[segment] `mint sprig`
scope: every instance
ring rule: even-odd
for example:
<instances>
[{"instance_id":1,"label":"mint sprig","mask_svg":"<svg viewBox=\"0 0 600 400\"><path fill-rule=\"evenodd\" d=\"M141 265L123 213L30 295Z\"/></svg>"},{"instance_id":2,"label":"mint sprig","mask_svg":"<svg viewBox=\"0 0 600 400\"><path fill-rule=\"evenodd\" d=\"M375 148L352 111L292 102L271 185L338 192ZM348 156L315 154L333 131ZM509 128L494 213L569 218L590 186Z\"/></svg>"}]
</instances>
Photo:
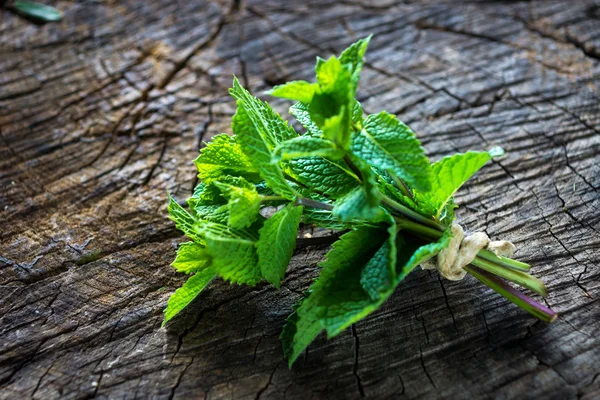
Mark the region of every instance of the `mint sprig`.
<instances>
[{"instance_id":1,"label":"mint sprig","mask_svg":"<svg viewBox=\"0 0 600 400\"><path fill-rule=\"evenodd\" d=\"M418 266L447 248L451 240L455 205L453 197L456 191L488 161L504 153L501 149L452 155L432 164L413 131L393 115L383 112L365 117L355 95L370 36L352 45L339 56L316 60L316 82L294 81L274 87L268 94L297 101L289 111L307 130L300 135L266 103L254 97L235 78L230 93L236 99L237 109L232 121L233 137L223 134L215 136L195 160L201 181L188 201L189 213L172 198L169 205L170 217L192 242L182 243L172 267L193 276L170 297L165 314L165 324L193 300L215 276L234 283L253 285L264 280L279 288L293 253L300 223L344 231L320 265L320 276L295 306L284 327L281 339L290 365L322 330L331 338L377 309L393 292L402 280ZM465 271L538 318L549 322L557 318L554 312L510 286L506 280L543 295L547 294L543 282L528 274L530 265L481 250Z\"/></svg>"}]
</instances>

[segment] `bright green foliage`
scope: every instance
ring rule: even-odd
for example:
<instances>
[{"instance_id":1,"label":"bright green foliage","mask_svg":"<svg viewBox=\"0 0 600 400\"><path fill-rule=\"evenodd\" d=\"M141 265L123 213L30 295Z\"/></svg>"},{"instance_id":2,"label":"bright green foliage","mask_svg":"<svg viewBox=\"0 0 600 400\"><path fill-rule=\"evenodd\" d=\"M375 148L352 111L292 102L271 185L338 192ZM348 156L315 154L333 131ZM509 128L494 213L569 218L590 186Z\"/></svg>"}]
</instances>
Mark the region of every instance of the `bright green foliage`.
<instances>
[{"instance_id":1,"label":"bright green foliage","mask_svg":"<svg viewBox=\"0 0 600 400\"><path fill-rule=\"evenodd\" d=\"M202 269L209 265L211 261L211 257L205 246L192 242L180 243L176 258L171 265L179 272L189 273L197 271Z\"/></svg>"},{"instance_id":2,"label":"bright green foliage","mask_svg":"<svg viewBox=\"0 0 600 400\"><path fill-rule=\"evenodd\" d=\"M429 162L420 143L416 138L412 130L392 115L384 112L377 114L371 115L365 119L362 129L354 134L352 145L352 150L371 165L386 170L390 170L410 185L419 190L426 191L430 189L430 171Z\"/></svg>"},{"instance_id":3,"label":"bright green foliage","mask_svg":"<svg viewBox=\"0 0 600 400\"><path fill-rule=\"evenodd\" d=\"M212 280L216 275L214 268L209 267L198 272L189 278L183 286L175 291L175 293L169 298L167 306L164 312L165 314L163 324L164 325L194 300L200 293Z\"/></svg>"},{"instance_id":4,"label":"bright green foliage","mask_svg":"<svg viewBox=\"0 0 600 400\"><path fill-rule=\"evenodd\" d=\"M323 139L307 136L302 136L292 139L291 139L278 145L273 154L273 162L285 161L298 158L316 156L326 157L333 160L343 158L345 154L342 150L337 148L333 142Z\"/></svg>"},{"instance_id":5,"label":"bright green foliage","mask_svg":"<svg viewBox=\"0 0 600 400\"><path fill-rule=\"evenodd\" d=\"M472 151L462 154L456 154L451 156L445 157L432 165L431 184L431 191L424 193L417 193L416 198L421 208L420 211L427 215L432 215L439 218L444 210L445 205L449 202L456 191L476 172L485 164L492 159L492 156L500 153L494 148L491 156L490 152L476 152Z\"/></svg>"},{"instance_id":6,"label":"bright green foliage","mask_svg":"<svg viewBox=\"0 0 600 400\"><path fill-rule=\"evenodd\" d=\"M380 208L381 194L378 189L375 174L369 166L361 159L352 154L348 156L361 175L362 185L354 189L336 202L336 206L333 210L333 214L343 221L348 221L356 219L363 220L377 220L381 218L382 212Z\"/></svg>"},{"instance_id":7,"label":"bright green foliage","mask_svg":"<svg viewBox=\"0 0 600 400\"><path fill-rule=\"evenodd\" d=\"M307 130L306 134L303 136L320 137L323 133L319 126L313 121L310 115L309 109L309 105L305 103L299 102L290 107L289 111L291 115L295 117L297 121L301 123Z\"/></svg>"},{"instance_id":8,"label":"bright green foliage","mask_svg":"<svg viewBox=\"0 0 600 400\"><path fill-rule=\"evenodd\" d=\"M168 210L170 219L176 223L176 227L183 232L196 243L204 245L205 241L197 227L197 220L184 209L169 195L169 201Z\"/></svg>"},{"instance_id":9,"label":"bright green foliage","mask_svg":"<svg viewBox=\"0 0 600 400\"><path fill-rule=\"evenodd\" d=\"M262 276L270 283L279 288L281 281L285 275L285 271L290 261L294 249L296 245L296 238L300 221L302 214L303 207L297 207L292 204L288 204L277 212L265 222L259 233L259 240L257 244L258 262Z\"/></svg>"},{"instance_id":10,"label":"bright green foliage","mask_svg":"<svg viewBox=\"0 0 600 400\"><path fill-rule=\"evenodd\" d=\"M240 144L236 143L236 139L225 134L220 134L213 137L212 141L204 148L200 151L200 155L193 161L198 169L198 177L205 183L223 176L232 175L249 177L254 176L258 176L258 169L254 167L248 156L244 153Z\"/></svg>"},{"instance_id":11,"label":"bright green foliage","mask_svg":"<svg viewBox=\"0 0 600 400\"><path fill-rule=\"evenodd\" d=\"M353 92L356 92L356 87L360 78L360 73L364 64L364 56L372 36L371 34L369 37L360 40L353 44L345 50L344 50L340 56L340 61L350 72L351 82L353 86Z\"/></svg>"},{"instance_id":12,"label":"bright green foliage","mask_svg":"<svg viewBox=\"0 0 600 400\"><path fill-rule=\"evenodd\" d=\"M201 151L195 162L202 180L188 200L189 213L171 197L168 210L177 227L194 242L182 243L172 266L181 273L196 273L170 298L165 315L165 322L190 303L215 275L233 283L254 285L263 280L279 288L295 248L300 222L322 228L348 231L338 239L322 264L319 277L294 308L281 334L285 354L291 364L322 330L331 338L377 309L393 292L397 285L421 263L437 254L449 244L451 230L441 231L454 220L454 192L498 151L453 155L431 165L414 133L394 116L385 112L366 116L355 96L366 49L370 40L369 36L352 45L338 57L317 60L315 82L295 81L274 87L268 94L297 101L289 111L307 131L301 136L267 104L254 97L235 79L230 93L236 100L237 109L232 121L233 137L218 134ZM422 228L413 232L407 230L416 225ZM435 242L427 237L441 238Z\"/></svg>"},{"instance_id":13,"label":"bright green foliage","mask_svg":"<svg viewBox=\"0 0 600 400\"><path fill-rule=\"evenodd\" d=\"M260 175L276 193L289 199L295 198L297 194L289 185L284 177L279 165L271 163L273 149L281 142L298 136L293 129L276 113L266 104L255 98L239 84L239 80L235 79L234 86L230 91L231 95L237 100L237 111L233 118L232 125L233 130L236 135L236 139L240 144L244 152L250 159L254 167L258 168Z\"/></svg>"},{"instance_id":14,"label":"bright green foliage","mask_svg":"<svg viewBox=\"0 0 600 400\"><path fill-rule=\"evenodd\" d=\"M291 365L298 356L318 334L321 330L326 329L329 336L334 336L353 323L367 315L374 310L391 294L391 289L386 293L380 293L379 299L375 300L362 288L361 277L366 265L372 263L371 269L380 268L387 270L390 263L394 263L395 253L381 251L383 241L385 249L390 242L385 240L386 229L361 227L344 235L333 245L333 249L327 255L325 261L321 263L322 270L320 276L310 289L310 295L301 302L284 328L284 351ZM373 286L380 286L380 283L373 282ZM383 238L379 242L376 238Z\"/></svg>"},{"instance_id":15,"label":"bright green foliage","mask_svg":"<svg viewBox=\"0 0 600 400\"><path fill-rule=\"evenodd\" d=\"M320 157L307 157L298 159L292 160L288 164L294 174L295 179L316 191L321 192L334 199L341 197L360 185L360 181L356 175L350 171L348 166L342 161L338 162Z\"/></svg>"},{"instance_id":16,"label":"bright green foliage","mask_svg":"<svg viewBox=\"0 0 600 400\"><path fill-rule=\"evenodd\" d=\"M255 221L259 214L261 202L261 197L256 190L255 186L242 178L238 178L236 184L216 181L215 184L221 191L224 197L228 199L228 225L234 228L247 228Z\"/></svg>"},{"instance_id":17,"label":"bright green foliage","mask_svg":"<svg viewBox=\"0 0 600 400\"><path fill-rule=\"evenodd\" d=\"M303 81L292 81L285 84L276 86L265 93L272 96L309 103L312 101L314 94L319 93L319 85Z\"/></svg>"}]
</instances>

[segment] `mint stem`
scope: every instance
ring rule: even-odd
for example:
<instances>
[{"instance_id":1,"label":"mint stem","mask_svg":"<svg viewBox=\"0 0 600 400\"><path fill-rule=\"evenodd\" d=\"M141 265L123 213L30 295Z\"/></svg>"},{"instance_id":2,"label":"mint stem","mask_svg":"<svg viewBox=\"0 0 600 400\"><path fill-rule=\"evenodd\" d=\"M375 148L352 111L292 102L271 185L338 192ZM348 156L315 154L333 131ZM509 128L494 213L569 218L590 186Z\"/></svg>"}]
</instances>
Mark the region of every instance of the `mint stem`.
<instances>
[{"instance_id":1,"label":"mint stem","mask_svg":"<svg viewBox=\"0 0 600 400\"><path fill-rule=\"evenodd\" d=\"M394 200L383 194L382 195L382 202L394 211L413 220L420 222L428 227L433 228L438 231L439 235L438 238L445 229L442 225L422 215L399 203Z\"/></svg>"},{"instance_id":2,"label":"mint stem","mask_svg":"<svg viewBox=\"0 0 600 400\"><path fill-rule=\"evenodd\" d=\"M295 202L296 205L301 205L314 208L321 209L329 211L332 211L334 207L333 205L314 200L307 198L298 198Z\"/></svg>"},{"instance_id":3,"label":"mint stem","mask_svg":"<svg viewBox=\"0 0 600 400\"><path fill-rule=\"evenodd\" d=\"M473 266L468 266L464 269L483 283L491 288L518 306L541 320L549 323L554 321L558 316L558 314L542 304L527 296L500 279L485 271Z\"/></svg>"}]
</instances>

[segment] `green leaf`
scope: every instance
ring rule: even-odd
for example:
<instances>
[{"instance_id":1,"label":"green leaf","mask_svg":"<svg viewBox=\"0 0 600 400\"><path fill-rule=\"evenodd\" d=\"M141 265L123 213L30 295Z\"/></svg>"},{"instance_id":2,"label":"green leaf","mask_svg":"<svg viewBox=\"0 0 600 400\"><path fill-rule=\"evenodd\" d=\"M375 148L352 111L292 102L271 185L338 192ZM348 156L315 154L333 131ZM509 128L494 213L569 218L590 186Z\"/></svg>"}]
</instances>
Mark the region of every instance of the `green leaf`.
<instances>
[{"instance_id":1,"label":"green leaf","mask_svg":"<svg viewBox=\"0 0 600 400\"><path fill-rule=\"evenodd\" d=\"M212 259L212 265L220 277L233 283L254 285L261 280L261 276L260 269L257 264L258 260L255 247L256 238L253 233L247 230L238 230L222 225L214 223L199 221L199 229L206 241L206 247Z\"/></svg>"},{"instance_id":2,"label":"green leaf","mask_svg":"<svg viewBox=\"0 0 600 400\"><path fill-rule=\"evenodd\" d=\"M354 189L336 201L336 204L332 213L342 221L359 220L376 221L383 217L383 212L380 207L381 195L377 187L376 176L370 167L363 161L354 155L351 155L351 161L360 171L362 178L362 185Z\"/></svg>"},{"instance_id":3,"label":"green leaf","mask_svg":"<svg viewBox=\"0 0 600 400\"><path fill-rule=\"evenodd\" d=\"M184 209L168 194L169 201L168 210L170 219L174 221L176 224L177 229L181 230L184 234L190 238L196 243L203 245L205 242L198 228L196 219Z\"/></svg>"},{"instance_id":4,"label":"green leaf","mask_svg":"<svg viewBox=\"0 0 600 400\"><path fill-rule=\"evenodd\" d=\"M327 254L325 261L321 263L322 271L320 276L310 289L310 295L301 302L293 314L289 318L282 335L284 342L284 351L288 357L290 366L302 351L312 342L322 329L326 329L329 337L334 336L353 323L359 320L376 309L391 293L381 295L377 301L373 301L361 284L361 276L364 267L378 250L386 239L386 230L373 228L360 227L344 235L333 245L333 249ZM382 256L380 268L386 268L388 261Z\"/></svg>"},{"instance_id":5,"label":"green leaf","mask_svg":"<svg viewBox=\"0 0 600 400\"><path fill-rule=\"evenodd\" d=\"M336 147L334 143L328 140L307 136L301 136L282 143L277 146L273 154L273 162L285 161L298 158L314 156L320 156L332 159L342 159L345 153Z\"/></svg>"},{"instance_id":6,"label":"green leaf","mask_svg":"<svg viewBox=\"0 0 600 400\"><path fill-rule=\"evenodd\" d=\"M254 177L258 176L258 170L244 153L240 144L232 137L226 134L220 134L213 137L211 141L200 151L200 154L194 161L199 173L198 176L204 183L208 183L212 180L217 179L225 175L234 175L248 177Z\"/></svg>"},{"instance_id":7,"label":"green leaf","mask_svg":"<svg viewBox=\"0 0 600 400\"><path fill-rule=\"evenodd\" d=\"M238 178L237 182L233 183L215 181L214 183L228 200L228 213L229 211L228 223L231 227L240 229L248 227L258 218L261 202L261 197L258 193L254 185L242 178Z\"/></svg>"},{"instance_id":8,"label":"green leaf","mask_svg":"<svg viewBox=\"0 0 600 400\"><path fill-rule=\"evenodd\" d=\"M362 221L357 221L351 222L341 221L333 215L330 211L312 208L305 208L303 215L302 222L309 225L314 225L318 227L335 230L344 230L351 229L357 225L362 223Z\"/></svg>"},{"instance_id":9,"label":"green leaf","mask_svg":"<svg viewBox=\"0 0 600 400\"><path fill-rule=\"evenodd\" d=\"M211 264L211 257L206 248L206 247L193 242L184 242L179 245L176 258L171 265L179 272L189 273L201 270Z\"/></svg>"},{"instance_id":10,"label":"green leaf","mask_svg":"<svg viewBox=\"0 0 600 400\"><path fill-rule=\"evenodd\" d=\"M430 164L420 143L408 126L399 121L392 115L384 112L367 117L361 130L354 133L351 149L371 165L383 169L388 169L401 178L408 184L418 190L427 191L430 187Z\"/></svg>"},{"instance_id":11,"label":"green leaf","mask_svg":"<svg viewBox=\"0 0 600 400\"><path fill-rule=\"evenodd\" d=\"M444 210L445 205L449 202L456 191L476 172L492 158L489 152L480 152L468 151L470 152L445 157L433 164L431 170L432 174L430 191L425 193L417 192L415 196L423 212L439 218ZM494 154L498 153L494 148Z\"/></svg>"},{"instance_id":12,"label":"green leaf","mask_svg":"<svg viewBox=\"0 0 600 400\"><path fill-rule=\"evenodd\" d=\"M396 270L396 234L397 230L395 221L390 215L388 217L390 225L387 231L388 238L362 270L360 282L362 287L368 294L373 301L379 300L382 295L385 296L389 295L389 291L395 286Z\"/></svg>"},{"instance_id":13,"label":"green leaf","mask_svg":"<svg viewBox=\"0 0 600 400\"><path fill-rule=\"evenodd\" d=\"M360 185L360 182L354 173L349 170L347 165L342 161L337 162L320 157L307 157L288 161L288 165L298 181L315 191L324 193L334 199L341 197Z\"/></svg>"},{"instance_id":14,"label":"green leaf","mask_svg":"<svg viewBox=\"0 0 600 400\"><path fill-rule=\"evenodd\" d=\"M302 214L303 207L297 207L290 203L278 211L265 222L259 233L259 240L257 244L258 262L262 276L270 283L279 289L281 280L282 281L296 245L296 239L299 225Z\"/></svg>"},{"instance_id":15,"label":"green leaf","mask_svg":"<svg viewBox=\"0 0 600 400\"><path fill-rule=\"evenodd\" d=\"M312 119L310 115L309 108L309 104L299 102L290 107L289 111L291 115L295 117L297 121L301 124L307 129L306 136L321 137L323 133L317 124Z\"/></svg>"},{"instance_id":16,"label":"green leaf","mask_svg":"<svg viewBox=\"0 0 600 400\"><path fill-rule=\"evenodd\" d=\"M317 81L321 91L327 93L334 93L339 90L344 83L342 77L344 70L339 59L332 55L327 61L317 63L316 72Z\"/></svg>"},{"instance_id":17,"label":"green leaf","mask_svg":"<svg viewBox=\"0 0 600 400\"><path fill-rule=\"evenodd\" d=\"M252 96L248 91L241 87L237 79L234 79L234 86L230 91L231 95L237 100L237 111L233 118L232 125L233 130L236 134L236 141L239 142L245 154L250 158L252 165L260 171L260 175L266 182L268 186L278 194L288 199L294 199L298 194L289 186L278 164L271 164L272 154L275 147L280 143L298 136L286 122L266 104Z\"/></svg>"},{"instance_id":18,"label":"green leaf","mask_svg":"<svg viewBox=\"0 0 600 400\"><path fill-rule=\"evenodd\" d=\"M165 314L163 324L163 326L176 315L194 300L200 293L212 280L216 275L214 268L208 268L197 272L186 281L183 286L176 290L174 294L169 298L167 306L164 312Z\"/></svg>"},{"instance_id":19,"label":"green leaf","mask_svg":"<svg viewBox=\"0 0 600 400\"><path fill-rule=\"evenodd\" d=\"M299 101L309 103L312 101L314 94L319 92L319 84L310 83L305 81L292 81L284 84L275 86L270 90L265 93L275 97L276 97Z\"/></svg>"},{"instance_id":20,"label":"green leaf","mask_svg":"<svg viewBox=\"0 0 600 400\"><path fill-rule=\"evenodd\" d=\"M340 111L338 114L326 119L325 120L322 126L323 137L337 144L341 147L344 141L343 134L344 130L349 130L345 127L347 114L346 113L346 107L342 106Z\"/></svg>"},{"instance_id":21,"label":"green leaf","mask_svg":"<svg viewBox=\"0 0 600 400\"><path fill-rule=\"evenodd\" d=\"M358 128L362 128L363 120L363 110L360 103L358 101L354 100L353 99L352 112L352 118L351 116L352 121Z\"/></svg>"},{"instance_id":22,"label":"green leaf","mask_svg":"<svg viewBox=\"0 0 600 400\"><path fill-rule=\"evenodd\" d=\"M63 15L59 10L51 6L36 2L23 0L16 0L13 5L14 9L20 14L24 16L38 21L45 22L56 22L61 20Z\"/></svg>"},{"instance_id":23,"label":"green leaf","mask_svg":"<svg viewBox=\"0 0 600 400\"><path fill-rule=\"evenodd\" d=\"M343 51L339 58L342 65L346 66L349 70L351 75L351 81L354 86L353 96L356 90L356 86L360 78L360 73L364 64L364 57L369 43L372 37L370 34L367 38L361 39L347 48L347 49Z\"/></svg>"},{"instance_id":24,"label":"green leaf","mask_svg":"<svg viewBox=\"0 0 600 400\"><path fill-rule=\"evenodd\" d=\"M450 227L444 231L441 238L436 242L430 243L426 245L421 245L413 236L406 234L402 234L402 230L397 236L396 244L397 252L397 258L396 267L397 273L396 284L401 281L420 264L435 256L442 250L448 246L452 236Z\"/></svg>"}]
</instances>

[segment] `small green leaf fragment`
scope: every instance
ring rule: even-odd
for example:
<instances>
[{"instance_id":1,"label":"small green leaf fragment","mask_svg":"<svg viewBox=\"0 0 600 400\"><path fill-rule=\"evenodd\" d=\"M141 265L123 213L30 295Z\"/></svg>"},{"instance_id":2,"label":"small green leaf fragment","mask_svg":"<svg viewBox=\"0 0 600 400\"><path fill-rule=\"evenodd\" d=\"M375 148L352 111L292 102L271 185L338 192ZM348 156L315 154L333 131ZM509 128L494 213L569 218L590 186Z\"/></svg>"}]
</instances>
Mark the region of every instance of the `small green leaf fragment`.
<instances>
[{"instance_id":1,"label":"small green leaf fragment","mask_svg":"<svg viewBox=\"0 0 600 400\"><path fill-rule=\"evenodd\" d=\"M422 213L440 218L446 204L451 200L454 193L484 165L493 157L487 152L480 152L468 151L470 152L456 154L443 158L439 161L433 164L431 170L431 189L427 192L416 192L415 196Z\"/></svg>"},{"instance_id":2,"label":"small green leaf fragment","mask_svg":"<svg viewBox=\"0 0 600 400\"><path fill-rule=\"evenodd\" d=\"M207 268L197 272L186 281L183 286L178 289L171 296L168 301L167 307L164 312L164 317L163 326L176 315L193 301L212 280L217 275L213 268Z\"/></svg>"},{"instance_id":3,"label":"small green leaf fragment","mask_svg":"<svg viewBox=\"0 0 600 400\"><path fill-rule=\"evenodd\" d=\"M263 278L278 288L285 275L285 272L290 261L296 245L296 239L299 225L302 215L303 207L297 207L290 203L278 211L265 222L259 233L259 240L257 244L258 262Z\"/></svg>"},{"instance_id":4,"label":"small green leaf fragment","mask_svg":"<svg viewBox=\"0 0 600 400\"><path fill-rule=\"evenodd\" d=\"M176 258L171 265L179 272L188 273L188 274L203 269L209 265L211 261L211 257L208 252L205 246L192 242L180 243Z\"/></svg>"},{"instance_id":5,"label":"small green leaf fragment","mask_svg":"<svg viewBox=\"0 0 600 400\"><path fill-rule=\"evenodd\" d=\"M254 185L246 181L242 178L238 178L235 183L215 181L214 183L221 191L224 197L228 199L228 213L229 211L228 223L231 227L239 229L248 227L258 218L261 202L261 197L258 193Z\"/></svg>"},{"instance_id":6,"label":"small green leaf fragment","mask_svg":"<svg viewBox=\"0 0 600 400\"><path fill-rule=\"evenodd\" d=\"M232 175L248 177L253 177L258 176L258 170L244 153L240 144L232 137L226 134L220 134L213 137L211 141L200 151L200 155L194 160L198 170L198 176L204 183L208 183L212 180L217 179L226 175Z\"/></svg>"},{"instance_id":7,"label":"small green leaf fragment","mask_svg":"<svg viewBox=\"0 0 600 400\"><path fill-rule=\"evenodd\" d=\"M254 237L255 233L248 230L237 230L223 225L207 222L200 221L200 229L206 241L206 247L212 259L212 265L220 277L233 283L254 285L261 280L260 269L257 264L257 256L255 247L256 237Z\"/></svg>"},{"instance_id":8,"label":"small green leaf fragment","mask_svg":"<svg viewBox=\"0 0 600 400\"><path fill-rule=\"evenodd\" d=\"M319 93L319 84L311 83L304 81L292 81L284 84L273 87L271 90L265 93L275 97L276 97L310 103L315 93Z\"/></svg>"},{"instance_id":9,"label":"small green leaf fragment","mask_svg":"<svg viewBox=\"0 0 600 400\"><path fill-rule=\"evenodd\" d=\"M63 15L59 10L51 6L36 2L24 0L16 0L13 6L15 10L23 16L43 22L56 22L61 20Z\"/></svg>"},{"instance_id":10,"label":"small green leaf fragment","mask_svg":"<svg viewBox=\"0 0 600 400\"><path fill-rule=\"evenodd\" d=\"M351 149L372 166L385 170L389 169L411 186L418 190L427 191L430 187L430 163L420 143L412 130L393 115L383 112L369 116L365 119L362 130L353 133Z\"/></svg>"},{"instance_id":11,"label":"small green leaf fragment","mask_svg":"<svg viewBox=\"0 0 600 400\"><path fill-rule=\"evenodd\" d=\"M328 140L307 136L301 136L282 143L275 148L273 155L273 162L286 161L303 157L320 156L335 160L343 157L345 153L336 147L334 143Z\"/></svg>"},{"instance_id":12,"label":"small green leaf fragment","mask_svg":"<svg viewBox=\"0 0 600 400\"><path fill-rule=\"evenodd\" d=\"M168 194L169 200L168 210L170 219L176 223L176 227L196 243L201 244L206 243L197 228L197 220L178 204L178 202Z\"/></svg>"},{"instance_id":13,"label":"small green leaf fragment","mask_svg":"<svg viewBox=\"0 0 600 400\"><path fill-rule=\"evenodd\" d=\"M291 200L296 198L298 193L290 187L278 165L271 163L272 153L275 147L280 143L298 136L292 128L276 113L266 104L254 97L240 85L236 78L233 87L230 91L231 95L237 100L237 110L232 120L232 127L236 137L236 141L239 142L245 154L250 158L252 165L260 171L260 175L266 182L269 187L279 195Z\"/></svg>"}]
</instances>

